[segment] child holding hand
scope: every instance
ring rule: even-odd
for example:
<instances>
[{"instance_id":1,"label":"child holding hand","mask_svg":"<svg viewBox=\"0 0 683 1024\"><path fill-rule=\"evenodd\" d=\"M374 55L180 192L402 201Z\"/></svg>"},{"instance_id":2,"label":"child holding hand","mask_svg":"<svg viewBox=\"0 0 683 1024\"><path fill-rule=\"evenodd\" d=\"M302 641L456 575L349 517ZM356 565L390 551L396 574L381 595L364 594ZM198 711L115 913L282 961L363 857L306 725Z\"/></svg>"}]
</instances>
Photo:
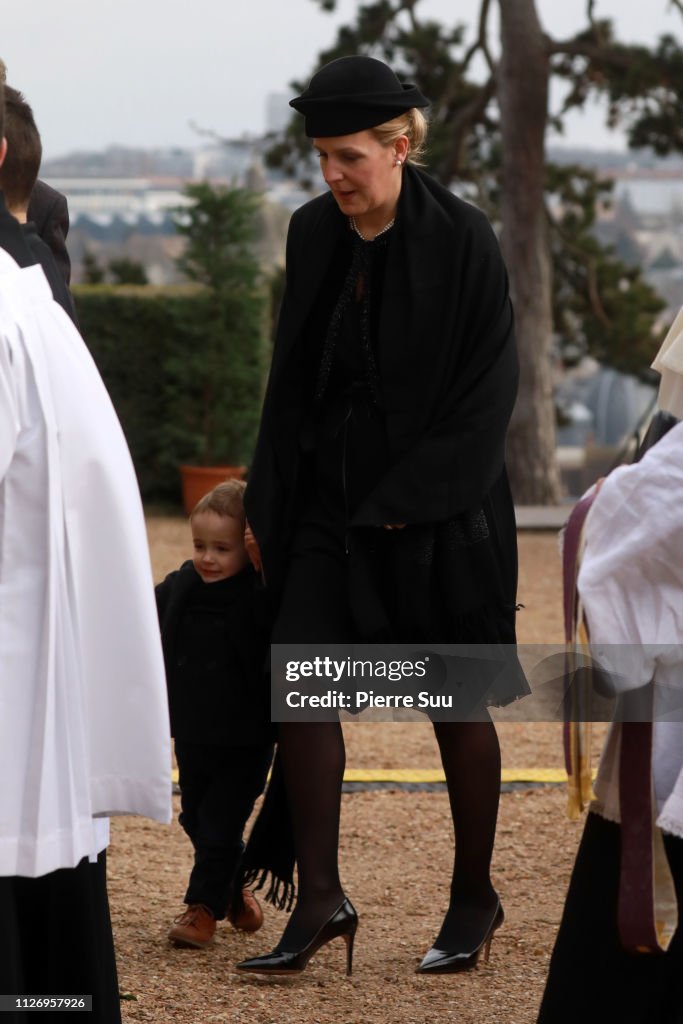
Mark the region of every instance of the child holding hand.
<instances>
[{"instance_id":1,"label":"child holding hand","mask_svg":"<svg viewBox=\"0 0 683 1024\"><path fill-rule=\"evenodd\" d=\"M194 846L194 863L184 901L188 908L174 921L168 937L174 944L203 948L212 943L217 921L227 917L236 928L255 932L264 921L261 909L251 890L232 891L243 848L243 831L255 803L264 788L273 748L265 665L269 638L269 626L264 593L244 547L244 482L232 480L219 485L199 502L190 515L194 556L157 586L156 593L166 667L172 734L174 738L181 796L180 822Z\"/></svg>"}]
</instances>

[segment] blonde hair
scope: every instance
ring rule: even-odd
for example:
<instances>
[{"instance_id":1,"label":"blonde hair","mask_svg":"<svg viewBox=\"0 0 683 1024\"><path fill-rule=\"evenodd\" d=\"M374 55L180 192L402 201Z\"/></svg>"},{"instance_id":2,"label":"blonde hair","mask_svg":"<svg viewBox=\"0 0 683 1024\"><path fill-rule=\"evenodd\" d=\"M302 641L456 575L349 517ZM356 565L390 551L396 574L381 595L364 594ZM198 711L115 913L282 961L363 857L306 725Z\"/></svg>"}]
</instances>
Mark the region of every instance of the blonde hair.
<instances>
[{"instance_id":1,"label":"blonde hair","mask_svg":"<svg viewBox=\"0 0 683 1024\"><path fill-rule=\"evenodd\" d=\"M408 162L418 165L422 164L421 158L425 152L428 129L428 120L422 111L417 108L412 108L393 119L370 129L382 146L390 146L402 135L407 136L409 144L407 158Z\"/></svg>"},{"instance_id":2,"label":"blonde hair","mask_svg":"<svg viewBox=\"0 0 683 1024\"><path fill-rule=\"evenodd\" d=\"M232 479L220 484L200 499L189 515L190 523L195 515L207 512L212 512L220 516L236 518L243 526L245 521L245 513L243 499L246 483L236 479Z\"/></svg>"}]
</instances>

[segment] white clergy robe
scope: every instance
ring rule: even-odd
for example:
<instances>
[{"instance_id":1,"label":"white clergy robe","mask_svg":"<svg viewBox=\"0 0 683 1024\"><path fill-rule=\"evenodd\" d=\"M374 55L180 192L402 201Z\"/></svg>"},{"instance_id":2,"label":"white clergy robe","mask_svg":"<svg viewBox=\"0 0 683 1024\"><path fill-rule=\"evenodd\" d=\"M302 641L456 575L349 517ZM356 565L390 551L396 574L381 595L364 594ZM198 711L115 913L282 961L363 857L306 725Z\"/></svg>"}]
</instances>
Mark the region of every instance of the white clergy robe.
<instances>
[{"instance_id":1,"label":"white clergy robe","mask_svg":"<svg viewBox=\"0 0 683 1024\"><path fill-rule=\"evenodd\" d=\"M611 673L618 693L654 682L653 780L657 807L657 824L665 831L683 838L683 423L679 423L647 451L640 462L614 470L604 482L588 514L585 527L585 547L577 584L589 628L591 649L599 662ZM596 789L598 800L592 808L611 820L619 821L619 726L612 728L600 765Z\"/></svg>"},{"instance_id":2,"label":"white clergy robe","mask_svg":"<svg viewBox=\"0 0 683 1024\"><path fill-rule=\"evenodd\" d=\"M0 248L0 780L0 875L36 876L76 864L106 842L93 823L94 817L133 812L167 823L171 818L170 741L164 672L142 508L129 452L111 402L82 339L62 309L54 302L40 266L22 269Z\"/></svg>"}]
</instances>

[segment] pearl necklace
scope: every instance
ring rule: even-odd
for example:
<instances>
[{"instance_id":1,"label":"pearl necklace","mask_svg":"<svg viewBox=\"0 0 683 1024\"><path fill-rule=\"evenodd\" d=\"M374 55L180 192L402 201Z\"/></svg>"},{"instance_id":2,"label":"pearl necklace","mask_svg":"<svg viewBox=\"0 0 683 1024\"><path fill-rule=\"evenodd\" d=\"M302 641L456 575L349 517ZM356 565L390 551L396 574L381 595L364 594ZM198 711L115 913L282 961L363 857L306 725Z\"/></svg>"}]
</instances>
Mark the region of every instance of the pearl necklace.
<instances>
[{"instance_id":1,"label":"pearl necklace","mask_svg":"<svg viewBox=\"0 0 683 1024\"><path fill-rule=\"evenodd\" d=\"M373 239L369 239L364 236L356 225L355 219L352 215L350 218L350 223L352 228L359 238L365 242L373 241L391 229L395 222L395 218L393 218L375 235Z\"/></svg>"}]
</instances>

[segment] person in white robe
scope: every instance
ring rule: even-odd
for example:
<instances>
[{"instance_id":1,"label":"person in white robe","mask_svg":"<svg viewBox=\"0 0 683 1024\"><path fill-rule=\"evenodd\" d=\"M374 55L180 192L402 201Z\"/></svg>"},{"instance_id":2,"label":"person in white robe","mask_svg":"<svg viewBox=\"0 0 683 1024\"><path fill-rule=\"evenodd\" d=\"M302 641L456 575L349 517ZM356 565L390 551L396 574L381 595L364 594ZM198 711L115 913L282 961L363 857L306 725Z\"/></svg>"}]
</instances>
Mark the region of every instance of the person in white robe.
<instances>
[{"instance_id":1,"label":"person in white robe","mask_svg":"<svg viewBox=\"0 0 683 1024\"><path fill-rule=\"evenodd\" d=\"M595 791L574 870L538 1020L539 1024L615 1020L638 1024L679 1024L683 1019L683 930L679 926L679 907L683 907L683 423L678 422L636 464L616 468L599 487L584 526L584 549L577 584L593 656L608 675L623 707L629 695L648 693L648 703L636 706L638 719L649 706L653 728L629 733L636 746L622 749L628 726L615 721L602 754ZM683 314L679 314L653 365L662 373L658 408L679 420L683 417ZM628 937L650 934L652 941L628 948ZM634 772L628 758L642 757L643 770ZM638 750L637 744L645 738L652 752ZM629 876L620 866L629 857Z\"/></svg>"},{"instance_id":2,"label":"person in white robe","mask_svg":"<svg viewBox=\"0 0 683 1024\"><path fill-rule=\"evenodd\" d=\"M54 301L41 267L20 268L7 252L0 229L0 779L0 992L23 995L75 993L93 996L92 1022L119 1022L120 1012L103 862L110 814L141 814L167 824L171 819L170 737L163 666L143 514L133 466L116 414L85 344L65 313ZM0 163L5 153L0 103Z\"/></svg>"}]
</instances>

